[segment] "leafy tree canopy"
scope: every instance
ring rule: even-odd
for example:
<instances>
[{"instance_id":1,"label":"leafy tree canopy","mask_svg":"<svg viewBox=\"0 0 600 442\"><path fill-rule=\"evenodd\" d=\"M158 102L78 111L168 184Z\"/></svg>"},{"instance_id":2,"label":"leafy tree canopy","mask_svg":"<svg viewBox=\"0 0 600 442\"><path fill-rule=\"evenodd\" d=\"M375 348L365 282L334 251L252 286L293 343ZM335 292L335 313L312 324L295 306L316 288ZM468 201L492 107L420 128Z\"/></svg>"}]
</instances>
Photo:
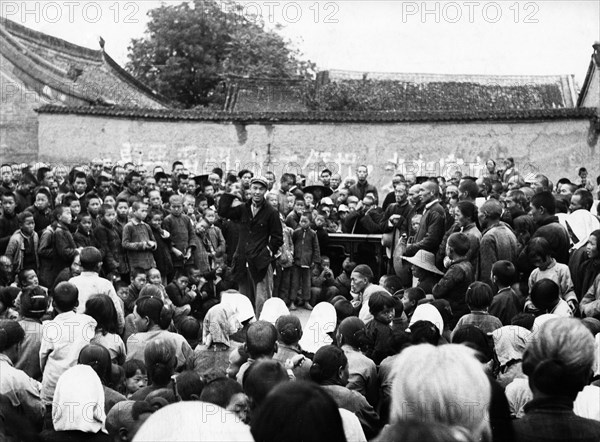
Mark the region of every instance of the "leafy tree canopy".
<instances>
[{"instance_id":1,"label":"leafy tree canopy","mask_svg":"<svg viewBox=\"0 0 600 442\"><path fill-rule=\"evenodd\" d=\"M232 1L194 0L176 5L163 5L148 12L150 18L144 37L132 40L129 50L127 68L135 77L168 98L187 108L202 106L220 107L224 101L223 79L228 76L239 76L285 78L309 78L316 66L309 61L302 61L300 52L292 47L290 43L277 33L278 27L274 30L267 30L260 18L243 16L241 6Z\"/></svg>"}]
</instances>

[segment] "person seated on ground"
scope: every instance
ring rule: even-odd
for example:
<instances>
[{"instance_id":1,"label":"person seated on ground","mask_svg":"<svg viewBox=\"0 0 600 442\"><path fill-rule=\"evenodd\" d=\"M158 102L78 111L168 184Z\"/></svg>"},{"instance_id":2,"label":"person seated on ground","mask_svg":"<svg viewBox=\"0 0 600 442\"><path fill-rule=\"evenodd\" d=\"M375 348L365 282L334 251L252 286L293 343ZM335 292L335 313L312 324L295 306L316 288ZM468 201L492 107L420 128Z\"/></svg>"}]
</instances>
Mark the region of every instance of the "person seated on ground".
<instances>
[{"instance_id":1,"label":"person seated on ground","mask_svg":"<svg viewBox=\"0 0 600 442\"><path fill-rule=\"evenodd\" d=\"M473 349L463 345L450 344L437 347L423 344L410 347L402 351L397 360L395 370L399 375L395 377L391 393L390 424L395 425L411 419L426 423L438 423L463 427L470 433L475 440L491 440L491 433L488 408L491 398L491 388L489 380ZM453 412L451 404L480 404L473 413Z\"/></svg>"},{"instance_id":2,"label":"person seated on ground","mask_svg":"<svg viewBox=\"0 0 600 442\"><path fill-rule=\"evenodd\" d=\"M516 315L523 310L524 300L513 290L512 285L517 282L517 273L514 265L510 261L502 260L495 263L492 267L492 281L498 289L492 300L489 310L490 314L497 317L505 326L510 324L511 319Z\"/></svg>"},{"instance_id":3,"label":"person seated on ground","mask_svg":"<svg viewBox=\"0 0 600 442\"><path fill-rule=\"evenodd\" d=\"M475 326L480 329L485 333L490 333L502 326L501 321L496 317L489 314L488 310L492 301L493 295L491 287L485 283L476 281L469 286L465 296L467 304L471 312L461 317L454 329L454 332L462 326L471 325Z\"/></svg>"},{"instance_id":4,"label":"person seated on ground","mask_svg":"<svg viewBox=\"0 0 600 442\"><path fill-rule=\"evenodd\" d=\"M352 303L358 316L365 324L373 318L369 311L368 301L371 294L380 291L386 291L383 287L372 283L374 276L373 272L369 266L365 264L360 264L355 267L351 274L351 293L353 297Z\"/></svg>"},{"instance_id":5,"label":"person seated on ground","mask_svg":"<svg viewBox=\"0 0 600 442\"><path fill-rule=\"evenodd\" d=\"M379 416L363 395L348 388L347 386L349 375L349 365L348 360L344 351L334 346L325 346L318 350L314 357L310 373L312 380L320 385L334 400L339 408L343 408L355 413L359 420L367 438L371 438L376 435L380 427L380 423Z\"/></svg>"},{"instance_id":6,"label":"person seated on ground","mask_svg":"<svg viewBox=\"0 0 600 442\"><path fill-rule=\"evenodd\" d=\"M296 379L305 380L310 379L309 372L312 363L310 359L304 355L299 342L303 334L301 323L298 317L291 315L285 315L278 318L275 324L278 334L278 349L273 358L285 365L290 365Z\"/></svg>"},{"instance_id":7,"label":"person seated on ground","mask_svg":"<svg viewBox=\"0 0 600 442\"><path fill-rule=\"evenodd\" d=\"M202 392L197 400L208 403L211 403L236 414L242 422L249 424L250 410L249 401L240 384L233 379L229 378L216 378L207 383Z\"/></svg>"},{"instance_id":8,"label":"person seated on ground","mask_svg":"<svg viewBox=\"0 0 600 442\"><path fill-rule=\"evenodd\" d=\"M349 257L346 257L342 263L342 272L335 278L334 285L338 290L339 295L344 296L347 300L351 300L352 298L350 291L351 291L351 275L354 269L357 265L355 262L351 261Z\"/></svg>"},{"instance_id":9,"label":"person seated on ground","mask_svg":"<svg viewBox=\"0 0 600 442\"><path fill-rule=\"evenodd\" d=\"M493 340L495 357L497 363L494 369L497 382L504 388L516 378L524 377L522 370L522 359L525 348L531 336L530 330L517 325L508 325L494 331L491 334Z\"/></svg>"},{"instance_id":10,"label":"person seated on ground","mask_svg":"<svg viewBox=\"0 0 600 442\"><path fill-rule=\"evenodd\" d=\"M106 419L106 429L114 441L132 442L138 431L148 418L155 410L147 401L132 401L128 400L117 403L108 413Z\"/></svg>"},{"instance_id":11,"label":"person seated on ground","mask_svg":"<svg viewBox=\"0 0 600 442\"><path fill-rule=\"evenodd\" d=\"M176 375L173 381L178 400L185 401L199 400L200 396L202 393L206 383L198 373L190 370L186 370Z\"/></svg>"},{"instance_id":12,"label":"person seated on ground","mask_svg":"<svg viewBox=\"0 0 600 442\"><path fill-rule=\"evenodd\" d=\"M425 299L426 295L422 288L417 287L406 289L403 294L402 301L404 314L406 315L408 321L410 321L414 312L418 305L421 300Z\"/></svg>"},{"instance_id":13,"label":"person seated on ground","mask_svg":"<svg viewBox=\"0 0 600 442\"><path fill-rule=\"evenodd\" d=\"M557 318L546 321L537 332L535 338L529 341L523 356L523 371L529 378L529 385L533 393L533 400L525 405L525 416L515 421L514 426L517 441L524 442L538 440L553 441L564 440L595 441L600 440L600 422L576 416L573 411L573 403L578 393L588 384L594 359L594 340L591 333L579 320L571 318Z\"/></svg>"},{"instance_id":14,"label":"person seated on ground","mask_svg":"<svg viewBox=\"0 0 600 442\"><path fill-rule=\"evenodd\" d=\"M251 324L248 329L246 342L243 348L248 355L248 359L240 368L236 376L236 380L243 386L244 375L246 371L252 365L259 359L272 359L278 348L277 341L277 330L273 324L265 321L258 321Z\"/></svg>"},{"instance_id":15,"label":"person seated on ground","mask_svg":"<svg viewBox=\"0 0 600 442\"><path fill-rule=\"evenodd\" d=\"M144 351L144 363L147 368L149 385L136 391L131 397L132 400L144 400L148 395L154 391L171 386L172 379L177 363L176 347L171 341L159 338L153 340L146 345Z\"/></svg>"},{"instance_id":16,"label":"person seated on ground","mask_svg":"<svg viewBox=\"0 0 600 442\"><path fill-rule=\"evenodd\" d=\"M388 356L388 346L392 333L392 329L391 325L395 315L395 300L388 292L381 291L373 293L369 299L369 307L371 315L373 315L373 319L365 325L366 335L372 343L372 347L367 351L366 355L372 359L378 366L384 358Z\"/></svg>"},{"instance_id":17,"label":"person seated on ground","mask_svg":"<svg viewBox=\"0 0 600 442\"><path fill-rule=\"evenodd\" d=\"M235 345L229 338L241 328L241 324L237 320L235 314L230 306L221 304L217 304L209 310L204 319L202 330L202 344L195 349L188 363L189 369L193 370L201 376L205 376L210 373L214 373L220 376L224 376L229 362L229 354L231 350Z\"/></svg>"},{"instance_id":18,"label":"person seated on ground","mask_svg":"<svg viewBox=\"0 0 600 442\"><path fill-rule=\"evenodd\" d=\"M124 391L122 391L128 399L129 397L140 389L146 387L148 382L147 375L147 371L144 362L136 359L132 359L125 362L123 366L125 379L124 382Z\"/></svg>"},{"instance_id":19,"label":"person seated on ground","mask_svg":"<svg viewBox=\"0 0 600 442\"><path fill-rule=\"evenodd\" d=\"M549 313L564 317L572 317L572 311L569 305L560 296L560 290L557 283L549 279L541 279L534 283L530 291L530 301L526 303L525 311L534 314L538 316Z\"/></svg>"},{"instance_id":20,"label":"person seated on ground","mask_svg":"<svg viewBox=\"0 0 600 442\"><path fill-rule=\"evenodd\" d=\"M420 250L412 257L407 257L403 256L402 259L410 263L412 275L417 281L413 285L423 290L427 296L433 293L433 288L440 280L443 274L435 265L435 255L432 253L424 250Z\"/></svg>"}]
</instances>

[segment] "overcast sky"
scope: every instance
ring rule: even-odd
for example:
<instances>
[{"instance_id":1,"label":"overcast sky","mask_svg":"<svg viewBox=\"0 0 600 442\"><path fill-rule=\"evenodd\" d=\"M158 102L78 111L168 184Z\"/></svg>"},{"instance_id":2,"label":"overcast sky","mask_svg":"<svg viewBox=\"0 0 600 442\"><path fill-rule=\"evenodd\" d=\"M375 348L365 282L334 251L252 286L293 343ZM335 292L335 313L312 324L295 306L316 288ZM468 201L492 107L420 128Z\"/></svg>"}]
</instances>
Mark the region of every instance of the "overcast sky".
<instances>
[{"instance_id":1,"label":"overcast sky","mask_svg":"<svg viewBox=\"0 0 600 442\"><path fill-rule=\"evenodd\" d=\"M600 40L600 1L541 1L535 2L497 1L418 2L408 1L337 1L333 2L260 0L255 2L245 2L247 14L261 12L267 22L284 24L283 34L294 41L307 58L317 63L319 69L343 69L367 72L398 72L519 75L574 74L577 83L581 86L587 70L594 41ZM142 36L145 28L147 11L159 5L160 1L89 1L65 0L40 2L3 0L0 4L0 15L35 29L80 45L97 49L99 34L105 39L107 52L123 65L127 60L127 47L131 39Z\"/></svg>"}]
</instances>

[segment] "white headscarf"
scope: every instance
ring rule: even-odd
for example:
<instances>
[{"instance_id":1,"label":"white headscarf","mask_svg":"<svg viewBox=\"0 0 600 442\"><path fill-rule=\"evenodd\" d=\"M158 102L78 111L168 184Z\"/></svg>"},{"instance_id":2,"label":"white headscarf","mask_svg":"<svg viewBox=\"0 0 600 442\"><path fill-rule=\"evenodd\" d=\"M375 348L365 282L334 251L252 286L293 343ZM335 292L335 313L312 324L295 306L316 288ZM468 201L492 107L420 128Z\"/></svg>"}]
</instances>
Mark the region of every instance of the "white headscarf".
<instances>
[{"instance_id":1,"label":"white headscarf","mask_svg":"<svg viewBox=\"0 0 600 442\"><path fill-rule=\"evenodd\" d=\"M418 321L428 321L434 324L438 329L441 335L444 330L444 322L442 317L439 311L436 307L431 304L422 304L417 306L411 318L410 322L409 327Z\"/></svg>"},{"instance_id":2,"label":"white headscarf","mask_svg":"<svg viewBox=\"0 0 600 442\"><path fill-rule=\"evenodd\" d=\"M254 308L249 298L234 290L228 290L221 293L221 303L232 307L234 312L235 312L240 323L250 319L250 322L254 322L255 318Z\"/></svg>"},{"instance_id":3,"label":"white headscarf","mask_svg":"<svg viewBox=\"0 0 600 442\"><path fill-rule=\"evenodd\" d=\"M565 216L565 228L567 223L579 241L573 245L573 249L578 249L587 244L590 234L594 231L600 229L600 221L587 210L577 210Z\"/></svg>"},{"instance_id":4,"label":"white headscarf","mask_svg":"<svg viewBox=\"0 0 600 442\"><path fill-rule=\"evenodd\" d=\"M202 342L209 347L212 343L220 343L230 346L230 336L238 331L242 327L232 307L229 305L220 303L209 309L204 319L202 333L203 337Z\"/></svg>"},{"instance_id":5,"label":"white headscarf","mask_svg":"<svg viewBox=\"0 0 600 442\"><path fill-rule=\"evenodd\" d=\"M337 315L334 306L327 302L321 302L315 306L311 313L306 325L303 329L303 335L299 343L302 349L310 353L316 353L317 350L324 346L332 344L333 340L328 334L335 330L337 323Z\"/></svg>"},{"instance_id":6,"label":"white headscarf","mask_svg":"<svg viewBox=\"0 0 600 442\"><path fill-rule=\"evenodd\" d=\"M504 366L512 360L521 360L526 346L531 335L531 332L525 328L518 326L510 325L499 328L491 333L494 342L494 346L498 360L501 366Z\"/></svg>"},{"instance_id":7,"label":"white headscarf","mask_svg":"<svg viewBox=\"0 0 600 442\"><path fill-rule=\"evenodd\" d=\"M241 422L236 414L213 404L197 401L189 401L174 403L162 408L151 415L142 426L134 437L133 442L139 442L150 441L154 442L163 441L174 442L181 441L216 442L225 441L229 442L244 441L253 441L249 426Z\"/></svg>"},{"instance_id":8,"label":"white headscarf","mask_svg":"<svg viewBox=\"0 0 600 442\"><path fill-rule=\"evenodd\" d=\"M105 396L102 384L96 372L89 365L75 365L63 373L58 380L52 404L52 419L55 431L66 431L75 430L90 433L107 432L105 428L106 415L104 409Z\"/></svg>"},{"instance_id":9,"label":"white headscarf","mask_svg":"<svg viewBox=\"0 0 600 442\"><path fill-rule=\"evenodd\" d=\"M269 322L275 325L276 322L279 317L290 314L289 310L284 301L280 298L274 297L266 300L263 306L260 316L259 320Z\"/></svg>"}]
</instances>

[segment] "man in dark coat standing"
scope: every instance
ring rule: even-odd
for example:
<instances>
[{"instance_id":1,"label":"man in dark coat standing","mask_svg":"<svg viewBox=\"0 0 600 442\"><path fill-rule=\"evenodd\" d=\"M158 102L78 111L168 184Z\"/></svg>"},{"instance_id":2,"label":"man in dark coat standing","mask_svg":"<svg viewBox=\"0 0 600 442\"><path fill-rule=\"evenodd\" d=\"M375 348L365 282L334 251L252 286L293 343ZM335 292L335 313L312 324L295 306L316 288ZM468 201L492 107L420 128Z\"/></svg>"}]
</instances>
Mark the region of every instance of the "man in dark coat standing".
<instances>
[{"instance_id":1,"label":"man in dark coat standing","mask_svg":"<svg viewBox=\"0 0 600 442\"><path fill-rule=\"evenodd\" d=\"M431 181L427 181L422 184L420 193L421 201L425 208L418 228L415 237L414 243L408 246L404 255L410 257L415 255L418 250L425 250L435 254L439 248L445 232L445 212L439 201L439 185Z\"/></svg>"},{"instance_id":2,"label":"man in dark coat standing","mask_svg":"<svg viewBox=\"0 0 600 442\"><path fill-rule=\"evenodd\" d=\"M226 193L221 198L218 211L219 216L239 222L239 240L233 258L233 278L239 282L240 292L253 300L255 305L256 317L260 317L261 310L265 301L272 297L273 285L273 268L271 264L276 258L283 243L283 233L278 211L265 201L265 196L267 189L267 182L265 178L259 177L253 177L250 183L251 198L245 203L241 203L234 194Z\"/></svg>"}]
</instances>

